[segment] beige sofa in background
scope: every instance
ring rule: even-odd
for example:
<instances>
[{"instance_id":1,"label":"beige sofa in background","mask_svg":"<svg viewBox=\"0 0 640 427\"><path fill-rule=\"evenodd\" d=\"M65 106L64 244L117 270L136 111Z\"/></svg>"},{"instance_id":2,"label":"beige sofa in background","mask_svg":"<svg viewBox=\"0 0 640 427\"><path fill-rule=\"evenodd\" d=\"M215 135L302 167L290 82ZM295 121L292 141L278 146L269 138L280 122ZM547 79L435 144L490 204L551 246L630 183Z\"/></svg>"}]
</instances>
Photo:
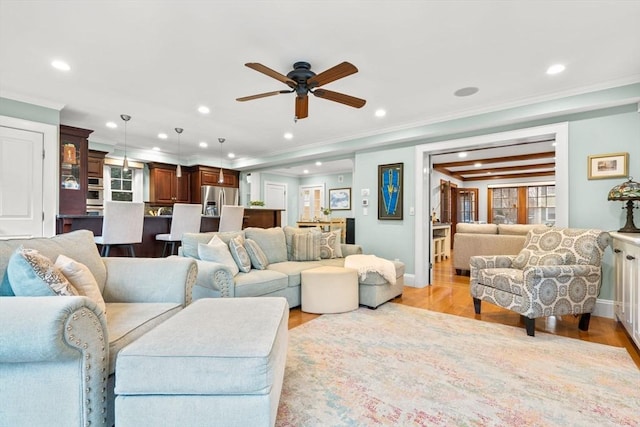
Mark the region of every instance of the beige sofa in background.
<instances>
[{"instance_id":1,"label":"beige sofa in background","mask_svg":"<svg viewBox=\"0 0 640 427\"><path fill-rule=\"evenodd\" d=\"M458 275L468 275L470 268L470 256L498 255L517 255L523 247L526 235L530 229L547 226L540 224L490 224L458 223L456 227L456 232L454 236L453 253L453 265Z\"/></svg>"}]
</instances>

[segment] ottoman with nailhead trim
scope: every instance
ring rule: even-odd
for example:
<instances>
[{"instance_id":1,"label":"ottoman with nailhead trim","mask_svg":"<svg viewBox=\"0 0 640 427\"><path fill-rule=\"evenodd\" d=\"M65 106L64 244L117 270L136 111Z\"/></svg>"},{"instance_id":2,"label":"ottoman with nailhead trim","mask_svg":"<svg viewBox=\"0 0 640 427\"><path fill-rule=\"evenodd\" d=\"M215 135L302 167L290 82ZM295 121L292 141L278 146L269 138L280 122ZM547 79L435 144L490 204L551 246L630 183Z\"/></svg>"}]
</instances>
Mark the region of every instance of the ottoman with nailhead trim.
<instances>
[{"instance_id":1,"label":"ottoman with nailhead trim","mask_svg":"<svg viewBox=\"0 0 640 427\"><path fill-rule=\"evenodd\" d=\"M301 271L301 311L320 314L339 313L355 310L359 307L358 290L358 281L357 270L353 269L333 266L325 266Z\"/></svg>"},{"instance_id":2,"label":"ottoman with nailhead trim","mask_svg":"<svg viewBox=\"0 0 640 427\"><path fill-rule=\"evenodd\" d=\"M228 427L274 426L283 382L287 351L289 306L285 298L211 298L198 300L120 351L116 363L116 382L115 419L117 427L170 426L196 426L215 425Z\"/></svg>"}]
</instances>

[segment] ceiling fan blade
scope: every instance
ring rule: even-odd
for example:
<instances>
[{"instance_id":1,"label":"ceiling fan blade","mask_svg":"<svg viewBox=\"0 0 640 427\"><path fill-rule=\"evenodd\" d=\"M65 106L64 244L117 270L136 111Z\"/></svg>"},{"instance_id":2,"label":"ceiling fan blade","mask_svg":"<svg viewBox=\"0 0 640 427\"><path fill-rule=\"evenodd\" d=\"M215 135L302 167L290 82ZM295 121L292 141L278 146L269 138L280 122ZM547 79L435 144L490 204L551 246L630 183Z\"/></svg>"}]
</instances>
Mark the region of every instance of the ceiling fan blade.
<instances>
[{"instance_id":1,"label":"ceiling fan blade","mask_svg":"<svg viewBox=\"0 0 640 427\"><path fill-rule=\"evenodd\" d=\"M366 100L355 97L337 92L332 91L324 89L318 89L310 93L312 93L318 97L340 103L356 108L361 108L366 104Z\"/></svg>"},{"instance_id":2,"label":"ceiling fan blade","mask_svg":"<svg viewBox=\"0 0 640 427\"><path fill-rule=\"evenodd\" d=\"M310 88L319 87L326 84L339 79L358 72L358 69L352 64L348 62L343 62L312 77L307 80L307 84Z\"/></svg>"},{"instance_id":3,"label":"ceiling fan blade","mask_svg":"<svg viewBox=\"0 0 640 427\"><path fill-rule=\"evenodd\" d=\"M296 96L295 109L295 115L296 119L303 119L308 117L308 103L309 97L307 96Z\"/></svg>"},{"instance_id":4,"label":"ceiling fan blade","mask_svg":"<svg viewBox=\"0 0 640 427\"><path fill-rule=\"evenodd\" d=\"M286 93L290 93L293 91L282 90L280 91L276 91L258 94L239 98L235 99L238 101L247 101L271 96Z\"/></svg>"},{"instance_id":5,"label":"ceiling fan blade","mask_svg":"<svg viewBox=\"0 0 640 427\"><path fill-rule=\"evenodd\" d=\"M293 87L298 86L296 82L288 77L274 70L259 63L247 63L244 65L254 70L262 73L266 75L284 83L293 88Z\"/></svg>"}]
</instances>

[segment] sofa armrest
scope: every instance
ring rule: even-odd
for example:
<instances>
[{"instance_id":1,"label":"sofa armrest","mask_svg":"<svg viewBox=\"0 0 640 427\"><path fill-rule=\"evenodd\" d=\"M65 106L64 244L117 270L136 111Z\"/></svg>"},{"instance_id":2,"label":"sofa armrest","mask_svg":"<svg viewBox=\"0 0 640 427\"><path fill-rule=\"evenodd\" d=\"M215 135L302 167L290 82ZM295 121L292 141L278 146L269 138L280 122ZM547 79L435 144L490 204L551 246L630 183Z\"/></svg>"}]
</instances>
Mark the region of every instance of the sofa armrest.
<instances>
[{"instance_id":1,"label":"sofa armrest","mask_svg":"<svg viewBox=\"0 0 640 427\"><path fill-rule=\"evenodd\" d=\"M103 292L103 296L106 302L172 302L187 305L192 301L192 291L197 275L197 266L195 260L176 256L165 258L103 258L107 271L107 277Z\"/></svg>"},{"instance_id":2,"label":"sofa armrest","mask_svg":"<svg viewBox=\"0 0 640 427\"><path fill-rule=\"evenodd\" d=\"M343 256L344 257L348 256L349 255L362 254L363 250L361 245L351 244L341 244L341 248Z\"/></svg>"},{"instance_id":3,"label":"sofa armrest","mask_svg":"<svg viewBox=\"0 0 640 427\"><path fill-rule=\"evenodd\" d=\"M80 313L84 316L91 316L95 321L94 327L87 329L77 328L74 336L84 342L91 342L90 335L98 335L97 331L104 336L106 330L105 319L96 305L88 297L4 297L0 299L0 363L45 362L73 359L79 357L79 350L65 338L65 330L67 323Z\"/></svg>"},{"instance_id":4,"label":"sofa armrest","mask_svg":"<svg viewBox=\"0 0 640 427\"><path fill-rule=\"evenodd\" d=\"M224 264L211 261L196 260L198 267L197 279L193 291L194 299L209 297L235 297L235 286L234 277L230 269Z\"/></svg>"},{"instance_id":5,"label":"sofa armrest","mask_svg":"<svg viewBox=\"0 0 640 427\"><path fill-rule=\"evenodd\" d=\"M50 297L0 297L0 370L2 374L1 394L3 398L2 425L18 425L24 423L26 407L24 401L28 398L29 408L39 408L29 418L29 425L72 425L72 419L60 420L55 413L48 413L44 408L53 408L50 400L56 396L74 396L75 401L56 400L55 406L62 414L75 413L75 425L105 425L107 407L108 347L105 317L90 299L84 296L72 297L54 296ZM30 388L38 384L37 390ZM64 381L59 378L64 375ZM41 418L46 417L48 422Z\"/></svg>"}]
</instances>

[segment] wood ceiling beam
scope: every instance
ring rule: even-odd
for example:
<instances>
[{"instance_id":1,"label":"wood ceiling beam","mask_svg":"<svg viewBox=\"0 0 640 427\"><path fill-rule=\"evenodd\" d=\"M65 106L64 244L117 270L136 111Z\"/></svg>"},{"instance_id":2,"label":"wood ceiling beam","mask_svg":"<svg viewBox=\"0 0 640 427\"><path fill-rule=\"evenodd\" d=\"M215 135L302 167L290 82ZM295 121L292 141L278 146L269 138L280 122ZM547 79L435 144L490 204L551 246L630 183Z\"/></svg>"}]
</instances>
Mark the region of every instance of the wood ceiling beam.
<instances>
[{"instance_id":1,"label":"wood ceiling beam","mask_svg":"<svg viewBox=\"0 0 640 427\"><path fill-rule=\"evenodd\" d=\"M519 161L535 160L551 158L555 158L555 151L549 151L551 152L538 153L523 155L490 158L478 160L468 160L455 162L441 163L433 164L434 169L441 168L446 168L466 166L470 166L479 162L483 164L492 163L505 163Z\"/></svg>"},{"instance_id":2,"label":"wood ceiling beam","mask_svg":"<svg viewBox=\"0 0 640 427\"><path fill-rule=\"evenodd\" d=\"M528 171L535 172L540 169L551 169L555 168L555 162L551 163L545 163L530 165L526 165L510 166L491 168L478 168L452 171L450 172L457 175L466 176L470 174L477 174L489 172L493 173L497 173L519 171Z\"/></svg>"},{"instance_id":3,"label":"wood ceiling beam","mask_svg":"<svg viewBox=\"0 0 640 427\"><path fill-rule=\"evenodd\" d=\"M494 174L479 176L464 178L463 177L462 181L474 181L495 180L517 178L544 177L555 177L555 171L549 171L547 172L533 172L529 173L507 174Z\"/></svg>"}]
</instances>

